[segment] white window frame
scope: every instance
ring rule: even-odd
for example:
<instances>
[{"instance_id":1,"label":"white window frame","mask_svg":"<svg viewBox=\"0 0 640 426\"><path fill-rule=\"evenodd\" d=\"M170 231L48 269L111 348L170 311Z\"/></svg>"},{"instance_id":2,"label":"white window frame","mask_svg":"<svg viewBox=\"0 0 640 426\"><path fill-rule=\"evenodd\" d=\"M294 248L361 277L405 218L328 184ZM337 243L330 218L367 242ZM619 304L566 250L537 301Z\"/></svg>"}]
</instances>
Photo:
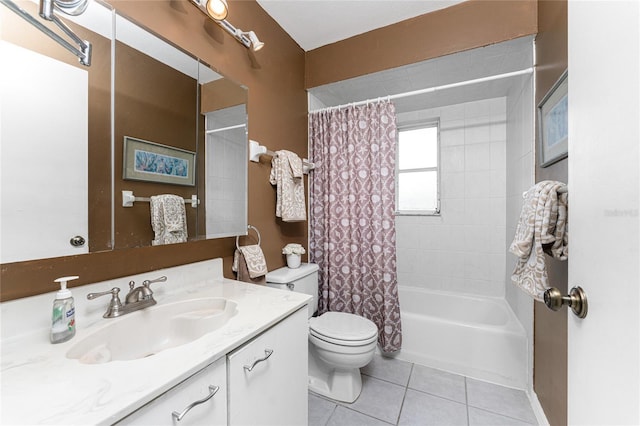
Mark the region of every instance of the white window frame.
<instances>
[{"instance_id":1,"label":"white window frame","mask_svg":"<svg viewBox=\"0 0 640 426\"><path fill-rule=\"evenodd\" d=\"M440 131L440 119L430 119L405 125L399 125L396 134L396 148L395 185L396 189L395 202L396 208L395 214L398 216L440 216L441 212L441 195L440 191L441 179L441 154ZM417 168L401 170L399 168L399 150L400 152L399 140L400 132L405 131L420 129L430 127L436 127L437 161L436 167ZM418 172L421 171L436 171L436 210L401 210L398 208L399 180L400 173L413 172Z\"/></svg>"}]
</instances>

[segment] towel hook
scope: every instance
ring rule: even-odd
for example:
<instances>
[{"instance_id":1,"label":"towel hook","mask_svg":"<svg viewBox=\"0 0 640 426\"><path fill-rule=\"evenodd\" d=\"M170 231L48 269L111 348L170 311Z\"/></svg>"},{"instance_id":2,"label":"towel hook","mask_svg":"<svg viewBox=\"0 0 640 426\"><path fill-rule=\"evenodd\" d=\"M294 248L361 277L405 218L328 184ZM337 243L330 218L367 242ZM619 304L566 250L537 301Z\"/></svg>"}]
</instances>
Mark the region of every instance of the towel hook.
<instances>
[{"instance_id":1,"label":"towel hook","mask_svg":"<svg viewBox=\"0 0 640 426\"><path fill-rule=\"evenodd\" d=\"M258 242L257 245L260 246L261 242L261 236L259 230L255 227L251 225L247 225L247 230L254 230L256 233L258 238ZM239 251L239 239L240 235L236 236L236 247Z\"/></svg>"}]
</instances>

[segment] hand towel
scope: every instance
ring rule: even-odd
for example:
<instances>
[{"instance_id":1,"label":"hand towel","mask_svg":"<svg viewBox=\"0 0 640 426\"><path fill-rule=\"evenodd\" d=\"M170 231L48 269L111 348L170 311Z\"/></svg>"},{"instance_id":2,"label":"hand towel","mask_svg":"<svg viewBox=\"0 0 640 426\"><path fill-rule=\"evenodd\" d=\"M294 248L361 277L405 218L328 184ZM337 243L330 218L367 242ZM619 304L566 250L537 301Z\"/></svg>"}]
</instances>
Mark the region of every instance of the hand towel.
<instances>
[{"instance_id":1,"label":"hand towel","mask_svg":"<svg viewBox=\"0 0 640 426\"><path fill-rule=\"evenodd\" d=\"M550 287L546 267L545 252L558 260L566 260L568 256L568 232L567 228L568 200L567 193L558 194L558 190L564 187L565 183L554 181L542 181L527 191L514 238L509 251L518 257L517 261L511 280L538 301L543 301L543 295L545 290Z\"/></svg>"},{"instance_id":2,"label":"hand towel","mask_svg":"<svg viewBox=\"0 0 640 426\"><path fill-rule=\"evenodd\" d=\"M276 186L276 217L281 217L283 221L288 222L302 221L306 220L306 208L304 191L303 168L303 162L295 153L285 150L278 150L272 160L272 167L270 175L270 183Z\"/></svg>"},{"instance_id":3,"label":"hand towel","mask_svg":"<svg viewBox=\"0 0 640 426\"><path fill-rule=\"evenodd\" d=\"M232 271L237 272L237 280L247 282L259 284L266 284L266 275L268 271L265 258L260 246L257 245L241 246L234 253L234 259L232 267Z\"/></svg>"},{"instance_id":4,"label":"hand towel","mask_svg":"<svg viewBox=\"0 0 640 426\"><path fill-rule=\"evenodd\" d=\"M186 212L183 198L175 195L168 194L164 194L150 197L151 222L155 237L152 241L152 245L159 245L186 242L188 237L187 228Z\"/></svg>"}]
</instances>

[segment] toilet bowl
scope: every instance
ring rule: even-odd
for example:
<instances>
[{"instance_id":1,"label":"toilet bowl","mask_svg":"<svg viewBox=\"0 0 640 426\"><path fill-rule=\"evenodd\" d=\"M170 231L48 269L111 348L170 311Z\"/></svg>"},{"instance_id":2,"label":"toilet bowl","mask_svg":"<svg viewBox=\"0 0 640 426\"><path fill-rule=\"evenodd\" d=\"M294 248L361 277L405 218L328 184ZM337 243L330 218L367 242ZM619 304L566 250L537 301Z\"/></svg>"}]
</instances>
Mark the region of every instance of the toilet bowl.
<instances>
[{"instance_id":1,"label":"toilet bowl","mask_svg":"<svg viewBox=\"0 0 640 426\"><path fill-rule=\"evenodd\" d=\"M310 294L313 298L309 305L309 390L335 400L351 403L357 399L362 389L362 381L359 369L368 364L373 358L377 344L378 328L372 321L354 314L338 312L328 312L316 317L311 317L317 308L318 282L318 266L314 264L302 264L299 268L293 269L286 267L267 273L267 286Z\"/></svg>"}]
</instances>

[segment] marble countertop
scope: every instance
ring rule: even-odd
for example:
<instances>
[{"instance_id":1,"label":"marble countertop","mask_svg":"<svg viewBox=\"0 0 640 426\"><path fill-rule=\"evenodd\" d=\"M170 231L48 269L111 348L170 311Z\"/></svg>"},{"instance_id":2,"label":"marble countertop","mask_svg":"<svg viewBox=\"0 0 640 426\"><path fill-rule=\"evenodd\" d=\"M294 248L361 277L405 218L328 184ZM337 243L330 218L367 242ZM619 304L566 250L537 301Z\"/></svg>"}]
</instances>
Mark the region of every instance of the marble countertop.
<instances>
[{"instance_id":1,"label":"marble countertop","mask_svg":"<svg viewBox=\"0 0 640 426\"><path fill-rule=\"evenodd\" d=\"M77 334L71 341L54 345L49 342L49 324L55 289L52 284L52 293L17 300L0 304L2 335L0 382L1 411L0 420L1 424L61 424L68 425L109 424L114 423L302 307L310 300L310 296L222 278L222 261L216 259L194 264L78 287L72 289L76 305ZM221 297L237 302L237 313L223 326L190 343L164 350L147 358L90 365L65 357L67 351L80 340L114 319L102 319L109 297L86 301L86 294L119 286L124 294L126 285L132 278L137 283L162 275L168 276L168 281L154 287L157 306L178 301L209 297ZM135 312L121 318L133 316Z\"/></svg>"}]
</instances>

